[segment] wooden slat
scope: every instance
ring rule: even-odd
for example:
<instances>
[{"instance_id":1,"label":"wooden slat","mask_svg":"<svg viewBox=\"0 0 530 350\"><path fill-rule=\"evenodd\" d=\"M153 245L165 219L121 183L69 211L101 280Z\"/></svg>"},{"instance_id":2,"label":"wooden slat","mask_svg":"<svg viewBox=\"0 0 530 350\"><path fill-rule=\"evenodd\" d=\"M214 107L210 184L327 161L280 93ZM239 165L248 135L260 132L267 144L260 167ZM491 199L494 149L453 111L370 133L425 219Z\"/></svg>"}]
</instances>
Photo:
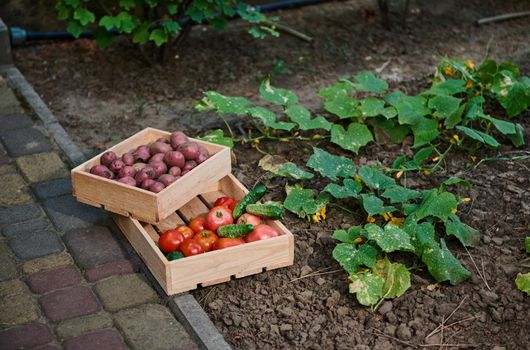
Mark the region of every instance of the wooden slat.
<instances>
[{"instance_id":1,"label":"wooden slat","mask_svg":"<svg viewBox=\"0 0 530 350\"><path fill-rule=\"evenodd\" d=\"M187 219L185 220L189 221L193 218L201 214L203 214L207 213L209 209L208 208L198 197L195 197L178 210L178 212L182 218Z\"/></svg>"},{"instance_id":2,"label":"wooden slat","mask_svg":"<svg viewBox=\"0 0 530 350\"><path fill-rule=\"evenodd\" d=\"M200 196L207 204L210 208L214 206L215 201L219 198L224 196L228 196L224 193L216 190L217 191L213 191L202 193Z\"/></svg>"},{"instance_id":3,"label":"wooden slat","mask_svg":"<svg viewBox=\"0 0 530 350\"><path fill-rule=\"evenodd\" d=\"M158 245L159 235L158 233L151 224L145 223L140 223L146 232L156 245Z\"/></svg>"},{"instance_id":4,"label":"wooden slat","mask_svg":"<svg viewBox=\"0 0 530 350\"><path fill-rule=\"evenodd\" d=\"M160 232L163 232L170 229L173 229L180 225L185 225L185 223L182 219L177 213L174 213L162 221L154 225L155 226L157 227Z\"/></svg>"}]
</instances>

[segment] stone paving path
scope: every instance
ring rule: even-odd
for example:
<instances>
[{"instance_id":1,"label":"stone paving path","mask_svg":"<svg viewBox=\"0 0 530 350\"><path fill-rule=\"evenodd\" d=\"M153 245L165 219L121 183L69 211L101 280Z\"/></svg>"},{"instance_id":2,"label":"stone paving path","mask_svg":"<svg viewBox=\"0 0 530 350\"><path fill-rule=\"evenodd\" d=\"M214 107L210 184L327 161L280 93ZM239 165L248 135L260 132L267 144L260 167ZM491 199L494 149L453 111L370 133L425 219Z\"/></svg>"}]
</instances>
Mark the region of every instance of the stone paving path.
<instances>
[{"instance_id":1,"label":"stone paving path","mask_svg":"<svg viewBox=\"0 0 530 350\"><path fill-rule=\"evenodd\" d=\"M109 217L101 210L78 203L72 196L67 163L40 123L31 119L20 105L4 78L0 76L0 227L0 349L114 349L194 349L198 347L184 328L165 305L143 274L139 272L140 261L128 243L113 225Z\"/></svg>"}]
</instances>

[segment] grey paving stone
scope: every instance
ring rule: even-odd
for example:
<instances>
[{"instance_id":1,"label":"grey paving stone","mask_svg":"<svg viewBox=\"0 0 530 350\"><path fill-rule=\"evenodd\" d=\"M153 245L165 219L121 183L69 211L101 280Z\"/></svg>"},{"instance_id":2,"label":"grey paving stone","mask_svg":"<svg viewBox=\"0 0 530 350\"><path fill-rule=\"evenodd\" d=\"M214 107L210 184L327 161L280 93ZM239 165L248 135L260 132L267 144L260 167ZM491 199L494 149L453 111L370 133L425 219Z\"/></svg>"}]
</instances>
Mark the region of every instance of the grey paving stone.
<instances>
[{"instance_id":1,"label":"grey paving stone","mask_svg":"<svg viewBox=\"0 0 530 350\"><path fill-rule=\"evenodd\" d=\"M79 336L83 334L101 329L108 328L112 327L113 323L111 317L107 314L102 312L102 313L92 315L69 319L61 322L57 326L55 330L58 336L63 339Z\"/></svg>"},{"instance_id":2,"label":"grey paving stone","mask_svg":"<svg viewBox=\"0 0 530 350\"><path fill-rule=\"evenodd\" d=\"M25 221L42 216L43 212L40 206L34 203L29 204L0 208L0 224L15 223Z\"/></svg>"},{"instance_id":3,"label":"grey paving stone","mask_svg":"<svg viewBox=\"0 0 530 350\"><path fill-rule=\"evenodd\" d=\"M126 350L127 348L119 332L113 329L106 329L87 334L77 337L69 339L63 343L66 350Z\"/></svg>"},{"instance_id":4,"label":"grey paving stone","mask_svg":"<svg viewBox=\"0 0 530 350\"><path fill-rule=\"evenodd\" d=\"M22 129L18 129L3 131L0 136L10 156L15 157L32 154L46 152L51 150L51 145L45 136L38 130L34 128L24 128Z\"/></svg>"},{"instance_id":5,"label":"grey paving stone","mask_svg":"<svg viewBox=\"0 0 530 350\"><path fill-rule=\"evenodd\" d=\"M108 228L100 226L94 226L69 230L64 236L64 240L75 261L82 267L87 269L113 261L124 259L126 255L117 241Z\"/></svg>"},{"instance_id":6,"label":"grey paving stone","mask_svg":"<svg viewBox=\"0 0 530 350\"><path fill-rule=\"evenodd\" d=\"M57 152L46 152L42 153L37 153L16 158L16 163L23 174L31 183L36 183L61 178L69 177L69 172L63 161Z\"/></svg>"},{"instance_id":7,"label":"grey paving stone","mask_svg":"<svg viewBox=\"0 0 530 350\"><path fill-rule=\"evenodd\" d=\"M51 224L45 217L41 217L36 219L32 219L24 222L8 225L2 228L2 232L4 236L10 239L18 236L18 235L27 233L33 231L37 231L45 229L49 230L51 228Z\"/></svg>"},{"instance_id":8,"label":"grey paving stone","mask_svg":"<svg viewBox=\"0 0 530 350\"><path fill-rule=\"evenodd\" d=\"M23 113L23 110L20 105L15 95L11 89L6 85L2 85L4 86L0 86L0 115L6 115L18 113Z\"/></svg>"},{"instance_id":9,"label":"grey paving stone","mask_svg":"<svg viewBox=\"0 0 530 350\"><path fill-rule=\"evenodd\" d=\"M49 230L43 230L39 231L28 231L20 233L15 237L9 240L8 243L13 252L21 259L26 260L36 258L62 251L63 247L55 233Z\"/></svg>"},{"instance_id":10,"label":"grey paving stone","mask_svg":"<svg viewBox=\"0 0 530 350\"><path fill-rule=\"evenodd\" d=\"M27 185L24 180L19 174L15 173L11 173L0 176L0 206L4 207L9 206L24 204L32 202L32 198L30 194Z\"/></svg>"},{"instance_id":11,"label":"grey paving stone","mask_svg":"<svg viewBox=\"0 0 530 350\"><path fill-rule=\"evenodd\" d=\"M18 324L22 324L39 319L38 309L33 300L30 293L24 283L19 280L9 280L11 281L0 282L0 328Z\"/></svg>"},{"instance_id":12,"label":"grey paving stone","mask_svg":"<svg viewBox=\"0 0 530 350\"><path fill-rule=\"evenodd\" d=\"M50 198L73 193L72 192L72 186L71 181L68 177L64 179L58 179L44 182L35 184L31 186L32 191L39 200L44 200Z\"/></svg>"},{"instance_id":13,"label":"grey paving stone","mask_svg":"<svg viewBox=\"0 0 530 350\"><path fill-rule=\"evenodd\" d=\"M0 124L3 130L8 130L24 128L32 127L33 123L31 119L25 114L12 114L8 115L0 116Z\"/></svg>"},{"instance_id":14,"label":"grey paving stone","mask_svg":"<svg viewBox=\"0 0 530 350\"><path fill-rule=\"evenodd\" d=\"M94 224L103 224L110 221L109 217L101 209L93 207L77 202L73 196L69 195L65 195L48 199L43 202L43 205L54 225L61 231L67 231L76 228L80 228L90 226Z\"/></svg>"},{"instance_id":15,"label":"grey paving stone","mask_svg":"<svg viewBox=\"0 0 530 350\"><path fill-rule=\"evenodd\" d=\"M16 277L17 273L16 265L11 257L11 253L9 249L6 245L3 240L0 243L0 281L4 281L12 279Z\"/></svg>"},{"instance_id":16,"label":"grey paving stone","mask_svg":"<svg viewBox=\"0 0 530 350\"><path fill-rule=\"evenodd\" d=\"M158 301L158 297L154 291L141 274L126 274L112 277L101 281L96 284L94 288L100 299L105 309L112 312L146 303Z\"/></svg>"},{"instance_id":17,"label":"grey paving stone","mask_svg":"<svg viewBox=\"0 0 530 350\"><path fill-rule=\"evenodd\" d=\"M114 315L115 320L119 328L130 346L134 349L156 349L161 350L168 349L198 349L183 327L174 317L166 307L158 304L145 304L138 307L120 311Z\"/></svg>"}]
</instances>

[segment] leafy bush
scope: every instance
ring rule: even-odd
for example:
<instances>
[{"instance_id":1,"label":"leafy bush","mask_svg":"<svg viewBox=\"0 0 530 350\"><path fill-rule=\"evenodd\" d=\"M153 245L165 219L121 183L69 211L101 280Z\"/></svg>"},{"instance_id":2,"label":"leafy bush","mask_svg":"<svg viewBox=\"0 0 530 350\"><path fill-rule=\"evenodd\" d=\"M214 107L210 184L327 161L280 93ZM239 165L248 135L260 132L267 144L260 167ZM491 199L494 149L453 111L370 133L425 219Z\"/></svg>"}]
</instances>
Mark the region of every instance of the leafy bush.
<instances>
[{"instance_id":1,"label":"leafy bush","mask_svg":"<svg viewBox=\"0 0 530 350\"><path fill-rule=\"evenodd\" d=\"M253 25L248 32L258 38L262 38L267 34L277 36L278 32L274 28L274 19L268 18L253 7L236 0L219 0L215 1L203 0L116 0L104 1L82 0L57 0L56 8L59 19L68 21L67 30L77 38L85 31L92 30L99 46L106 47L110 45L115 34L127 34L135 44L144 45L150 43L158 47L173 45L180 38L187 33L192 23L209 23L213 28L220 30L224 28L228 18L238 15L245 20Z\"/></svg>"}]
</instances>

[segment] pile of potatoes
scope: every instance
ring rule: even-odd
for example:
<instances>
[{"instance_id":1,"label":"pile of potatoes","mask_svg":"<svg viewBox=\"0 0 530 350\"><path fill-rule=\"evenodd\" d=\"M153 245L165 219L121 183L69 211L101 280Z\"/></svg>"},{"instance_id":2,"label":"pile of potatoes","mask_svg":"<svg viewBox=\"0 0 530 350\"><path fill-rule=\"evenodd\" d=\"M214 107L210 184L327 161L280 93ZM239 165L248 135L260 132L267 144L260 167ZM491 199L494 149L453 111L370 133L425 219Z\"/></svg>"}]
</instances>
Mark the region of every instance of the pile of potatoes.
<instances>
[{"instance_id":1,"label":"pile of potatoes","mask_svg":"<svg viewBox=\"0 0 530 350\"><path fill-rule=\"evenodd\" d=\"M119 158L113 151L105 152L100 159L100 165L95 165L90 169L90 173L110 179L132 186L139 187L157 193L161 191L179 178L185 175L195 167L208 159L210 155L207 149L195 142L190 141L182 131L171 133L169 139L161 138L149 145L141 145L135 151L125 153Z\"/></svg>"}]
</instances>

